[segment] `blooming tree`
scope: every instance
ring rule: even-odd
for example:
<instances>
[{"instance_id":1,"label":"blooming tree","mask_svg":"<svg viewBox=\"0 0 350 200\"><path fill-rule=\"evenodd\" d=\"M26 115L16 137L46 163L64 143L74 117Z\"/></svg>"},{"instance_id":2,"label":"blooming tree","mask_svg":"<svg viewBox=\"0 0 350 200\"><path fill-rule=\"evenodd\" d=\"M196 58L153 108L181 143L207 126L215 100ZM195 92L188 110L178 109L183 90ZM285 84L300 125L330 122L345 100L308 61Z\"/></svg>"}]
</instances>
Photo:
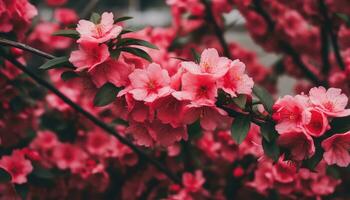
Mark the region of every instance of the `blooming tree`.
<instances>
[{"instance_id":1,"label":"blooming tree","mask_svg":"<svg viewBox=\"0 0 350 200\"><path fill-rule=\"evenodd\" d=\"M3 88L0 93L0 165L1 199L167 199L171 200L212 199L295 199L348 198L346 188L347 176L346 168L350 163L350 112L348 100L350 93L350 45L350 3L344 0L312 0L306 1L264 0L166 0L172 15L172 26L162 28L148 27L138 31L129 30L125 21L132 19L109 12L92 13L89 19L80 18L74 9L65 6L68 0L45 0L46 5L52 9L52 21L39 18L37 8L27 0L0 0L0 84ZM224 37L227 24L223 15L237 9L245 19L249 35L267 52L280 53L280 60L269 68L260 63L255 53ZM287 74L299 80L295 86L295 95L279 96L276 88L278 76Z\"/></svg>"}]
</instances>

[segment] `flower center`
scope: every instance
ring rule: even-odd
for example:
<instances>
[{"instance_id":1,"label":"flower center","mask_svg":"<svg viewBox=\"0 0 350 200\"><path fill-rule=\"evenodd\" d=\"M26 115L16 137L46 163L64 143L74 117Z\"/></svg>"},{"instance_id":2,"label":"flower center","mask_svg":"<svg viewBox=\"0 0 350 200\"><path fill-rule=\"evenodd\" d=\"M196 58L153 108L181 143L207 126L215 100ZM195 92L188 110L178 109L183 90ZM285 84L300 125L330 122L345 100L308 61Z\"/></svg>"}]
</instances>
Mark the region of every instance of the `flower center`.
<instances>
[{"instance_id":1,"label":"flower center","mask_svg":"<svg viewBox=\"0 0 350 200\"><path fill-rule=\"evenodd\" d=\"M334 107L332 103L328 101L329 102L324 103L323 105L327 110L332 111Z\"/></svg>"}]
</instances>

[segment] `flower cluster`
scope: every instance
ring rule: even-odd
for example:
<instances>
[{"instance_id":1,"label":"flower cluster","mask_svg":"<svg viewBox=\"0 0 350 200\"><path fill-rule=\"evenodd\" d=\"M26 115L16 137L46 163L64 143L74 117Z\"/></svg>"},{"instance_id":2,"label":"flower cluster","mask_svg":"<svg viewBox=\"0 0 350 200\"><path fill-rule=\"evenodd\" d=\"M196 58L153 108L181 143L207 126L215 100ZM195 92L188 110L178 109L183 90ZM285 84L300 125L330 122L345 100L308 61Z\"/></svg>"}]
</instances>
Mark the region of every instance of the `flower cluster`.
<instances>
[{"instance_id":1,"label":"flower cluster","mask_svg":"<svg viewBox=\"0 0 350 200\"><path fill-rule=\"evenodd\" d=\"M18 40L42 51L34 50L20 44L15 47L1 47L0 78L0 179L1 199L40 199L86 199L160 199L177 200L208 199L257 199L277 197L281 199L341 198L348 177L338 168L350 165L350 140L348 98L349 91L350 55L349 2L324 0L317 1L235 0L167 0L173 19L170 27L147 27L138 31L131 31L126 22L130 17L117 17L113 12L93 13L89 20L80 19L68 0L44 0L50 12L38 16L27 33L31 21L38 11L26 0L0 1L0 44L7 40ZM281 53L280 60L270 68L261 64L256 53L225 37L224 32L230 27L229 16L238 10L246 20L246 27L253 39L266 50ZM44 90L18 69L18 62L48 81L77 106L72 108L61 95ZM299 79L308 79L295 83L296 96L287 95L274 101L278 93L279 76L285 73ZM97 119L89 121L77 107L82 108ZM51 59L45 62L29 52ZM46 5L35 1L41 8ZM40 74L38 70L51 70Z\"/></svg>"},{"instance_id":2,"label":"flower cluster","mask_svg":"<svg viewBox=\"0 0 350 200\"><path fill-rule=\"evenodd\" d=\"M312 137L319 138L324 138L330 135L326 131L332 128L329 122L332 119L339 117L350 116L350 109L345 109L348 103L348 99L346 95L341 93L341 89L331 88L327 90L323 87L315 87L310 90L308 95L286 96L277 100L273 107L274 113L272 117L276 122L276 129L280 136L278 140L280 145L290 150L290 153L293 160L301 161L301 160L312 157L315 152L315 146ZM342 140L337 137L346 137L347 133L343 134L345 135L337 134L323 140L322 145L325 151L324 158L329 165L336 164L340 166L346 166L349 164L350 160L346 158L348 149L346 140L343 140L341 146L337 141Z\"/></svg>"}]
</instances>

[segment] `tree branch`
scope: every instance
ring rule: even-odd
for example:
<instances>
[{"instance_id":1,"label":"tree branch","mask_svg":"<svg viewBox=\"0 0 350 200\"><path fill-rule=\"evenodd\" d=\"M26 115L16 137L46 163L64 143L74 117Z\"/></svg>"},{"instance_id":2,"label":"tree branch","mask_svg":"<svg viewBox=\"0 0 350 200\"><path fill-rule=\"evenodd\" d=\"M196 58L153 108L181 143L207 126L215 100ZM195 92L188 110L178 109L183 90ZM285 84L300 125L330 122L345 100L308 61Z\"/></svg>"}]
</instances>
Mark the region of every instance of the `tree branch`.
<instances>
[{"instance_id":1,"label":"tree branch","mask_svg":"<svg viewBox=\"0 0 350 200\"><path fill-rule=\"evenodd\" d=\"M329 16L327 7L324 1L325 0L319 0L319 5L320 11L324 19L325 23L324 25L326 29L330 36L333 48L337 62L340 68L343 70L345 69L345 65L341 55L338 43L337 36L333 31L332 28L332 21Z\"/></svg>"},{"instance_id":2,"label":"tree branch","mask_svg":"<svg viewBox=\"0 0 350 200\"><path fill-rule=\"evenodd\" d=\"M34 48L22 43L17 42L5 39L6 38L0 38L0 45L6 46L10 46L18 48L24 50L45 58L48 59L53 59L56 57L52 55L47 53Z\"/></svg>"},{"instance_id":3,"label":"tree branch","mask_svg":"<svg viewBox=\"0 0 350 200\"><path fill-rule=\"evenodd\" d=\"M0 49L0 55L6 59L10 62L16 67L22 71L34 80L40 85L44 87L59 97L63 101L79 113L87 118L96 125L108 133L113 135L122 143L128 146L134 152L139 156L143 158L153 165L159 170L165 174L168 178L176 183L181 184L181 180L176 176L160 162L141 150L128 140L115 131L112 127L106 124L98 119L93 115L72 101L66 96L48 82L30 70L20 63L12 56L7 54L7 53ZM19 45L25 48L23 50L31 49L30 52L38 52L33 50L33 48L25 45ZM46 55L41 53L40 53L42 55ZM16 44L16 42L12 42Z\"/></svg>"},{"instance_id":4,"label":"tree branch","mask_svg":"<svg viewBox=\"0 0 350 200\"><path fill-rule=\"evenodd\" d=\"M208 23L213 25L214 30L215 34L219 41L223 49L224 53L224 54L227 58L231 58L231 53L230 53L228 45L224 37L224 34L222 30L215 20L215 17L212 12L210 3L206 0L202 0L202 4L203 3L205 7L206 19Z\"/></svg>"}]
</instances>

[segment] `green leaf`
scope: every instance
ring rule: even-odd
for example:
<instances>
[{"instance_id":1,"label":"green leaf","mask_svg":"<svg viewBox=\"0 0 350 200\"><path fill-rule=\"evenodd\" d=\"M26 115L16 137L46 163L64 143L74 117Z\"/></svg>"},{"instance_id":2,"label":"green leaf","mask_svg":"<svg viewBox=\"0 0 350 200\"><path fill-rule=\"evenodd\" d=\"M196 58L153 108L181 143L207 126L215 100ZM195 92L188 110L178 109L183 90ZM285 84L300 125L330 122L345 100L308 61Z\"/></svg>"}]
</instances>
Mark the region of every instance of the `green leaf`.
<instances>
[{"instance_id":1,"label":"green leaf","mask_svg":"<svg viewBox=\"0 0 350 200\"><path fill-rule=\"evenodd\" d=\"M169 58L175 59L186 62L191 61L189 60L184 58L178 57L171 57Z\"/></svg>"},{"instance_id":2,"label":"green leaf","mask_svg":"<svg viewBox=\"0 0 350 200\"><path fill-rule=\"evenodd\" d=\"M58 57L53 59L52 59L48 61L39 67L39 69L46 70L57 68L64 66L64 65L71 66L71 64L68 59L67 57Z\"/></svg>"},{"instance_id":3,"label":"green leaf","mask_svg":"<svg viewBox=\"0 0 350 200\"><path fill-rule=\"evenodd\" d=\"M123 29L120 34L121 35L133 32L135 31L124 29Z\"/></svg>"},{"instance_id":4,"label":"green leaf","mask_svg":"<svg viewBox=\"0 0 350 200\"><path fill-rule=\"evenodd\" d=\"M279 157L280 151L280 150L276 142L276 140L270 142L268 141L264 138L262 138L262 144L264 152L266 155L275 161L277 161Z\"/></svg>"},{"instance_id":5,"label":"green leaf","mask_svg":"<svg viewBox=\"0 0 350 200\"><path fill-rule=\"evenodd\" d=\"M277 131L275 129L273 124L266 122L268 123L265 123L260 126L260 130L262 135L266 141L271 142L275 140L276 138L277 140L278 135Z\"/></svg>"},{"instance_id":6,"label":"green leaf","mask_svg":"<svg viewBox=\"0 0 350 200\"><path fill-rule=\"evenodd\" d=\"M94 99L94 105L98 107L105 106L115 101L117 95L120 90L120 88L118 88L111 83L107 82L107 83L102 86L102 87L98 89L98 91Z\"/></svg>"},{"instance_id":7,"label":"green leaf","mask_svg":"<svg viewBox=\"0 0 350 200\"><path fill-rule=\"evenodd\" d=\"M22 198L20 199L27 199L27 194L28 196L29 189L27 184L22 184L20 185L15 185L15 189L17 194Z\"/></svg>"},{"instance_id":8,"label":"green leaf","mask_svg":"<svg viewBox=\"0 0 350 200\"><path fill-rule=\"evenodd\" d=\"M34 169L32 173L37 177L45 179L51 179L55 178L55 174L48 169L45 168L38 165L36 165L35 164Z\"/></svg>"},{"instance_id":9,"label":"green leaf","mask_svg":"<svg viewBox=\"0 0 350 200\"><path fill-rule=\"evenodd\" d=\"M343 13L336 13L337 16L345 22L348 27L350 26L350 20L349 16Z\"/></svg>"},{"instance_id":10,"label":"green leaf","mask_svg":"<svg viewBox=\"0 0 350 200\"><path fill-rule=\"evenodd\" d=\"M262 87L255 84L253 88L253 93L259 98L261 102L264 106L266 110L270 113L272 113L272 107L274 103L274 102L273 98L267 90Z\"/></svg>"},{"instance_id":11,"label":"green leaf","mask_svg":"<svg viewBox=\"0 0 350 200\"><path fill-rule=\"evenodd\" d=\"M319 162L322 160L323 156L323 152L324 152L322 148L321 147L317 147L316 150L315 154L310 158L306 160L304 160L303 165L305 167L313 171L315 171L315 169Z\"/></svg>"},{"instance_id":12,"label":"green leaf","mask_svg":"<svg viewBox=\"0 0 350 200\"><path fill-rule=\"evenodd\" d=\"M201 59L201 57L199 53L197 52L192 48L191 51L193 57L196 63L199 64Z\"/></svg>"},{"instance_id":13,"label":"green leaf","mask_svg":"<svg viewBox=\"0 0 350 200\"><path fill-rule=\"evenodd\" d=\"M339 170L336 166L327 166L327 167L326 171L327 175L331 176L336 179L340 179L341 177Z\"/></svg>"},{"instance_id":14,"label":"green leaf","mask_svg":"<svg viewBox=\"0 0 350 200\"><path fill-rule=\"evenodd\" d=\"M56 36L60 36L76 39L78 39L80 36L79 32L78 32L75 30L69 29L65 29L67 30L60 30L53 33L52 35Z\"/></svg>"},{"instance_id":15,"label":"green leaf","mask_svg":"<svg viewBox=\"0 0 350 200\"><path fill-rule=\"evenodd\" d=\"M333 128L329 131L332 133L344 133L350 130L350 116L346 116L348 117L336 118L334 118L330 124L330 126Z\"/></svg>"},{"instance_id":16,"label":"green leaf","mask_svg":"<svg viewBox=\"0 0 350 200\"><path fill-rule=\"evenodd\" d=\"M240 108L243 109L245 108L247 100L247 96L242 94L238 95L237 97L233 98L234 103Z\"/></svg>"},{"instance_id":17,"label":"green leaf","mask_svg":"<svg viewBox=\"0 0 350 200\"><path fill-rule=\"evenodd\" d=\"M110 54L111 58L113 58L118 59L120 55L121 51L118 49L114 50L110 50Z\"/></svg>"},{"instance_id":18,"label":"green leaf","mask_svg":"<svg viewBox=\"0 0 350 200\"><path fill-rule=\"evenodd\" d=\"M143 50L138 48L128 47L123 47L119 49L119 50L127 52L142 58L150 62L152 62L152 59L148 53Z\"/></svg>"},{"instance_id":19,"label":"green leaf","mask_svg":"<svg viewBox=\"0 0 350 200\"><path fill-rule=\"evenodd\" d=\"M239 144L240 144L243 142L247 135L249 131L251 123L250 124L250 119L248 116L244 116L243 115L236 117L233 122L231 129L231 135L235 141Z\"/></svg>"},{"instance_id":20,"label":"green leaf","mask_svg":"<svg viewBox=\"0 0 350 200\"><path fill-rule=\"evenodd\" d=\"M11 176L5 169L1 168L0 169L0 183L5 183L10 182L12 178Z\"/></svg>"},{"instance_id":21,"label":"green leaf","mask_svg":"<svg viewBox=\"0 0 350 200\"><path fill-rule=\"evenodd\" d=\"M94 23L95 24L99 24L101 20L101 16L97 13L94 12L94 14L93 12L90 18L90 21Z\"/></svg>"},{"instance_id":22,"label":"green leaf","mask_svg":"<svg viewBox=\"0 0 350 200\"><path fill-rule=\"evenodd\" d=\"M147 41L139 39L129 38L123 38L121 39L120 39L116 45L119 46L126 46L133 45L144 46L150 48L159 50L158 47L157 47L151 43Z\"/></svg>"},{"instance_id":23,"label":"green leaf","mask_svg":"<svg viewBox=\"0 0 350 200\"><path fill-rule=\"evenodd\" d=\"M79 76L76 72L72 71L66 71L61 74L61 79L65 81L69 80L73 78L75 78Z\"/></svg>"},{"instance_id":24,"label":"green leaf","mask_svg":"<svg viewBox=\"0 0 350 200\"><path fill-rule=\"evenodd\" d=\"M115 20L115 24L116 23L129 20L134 18L129 16L125 16L123 17L118 18Z\"/></svg>"}]
</instances>

